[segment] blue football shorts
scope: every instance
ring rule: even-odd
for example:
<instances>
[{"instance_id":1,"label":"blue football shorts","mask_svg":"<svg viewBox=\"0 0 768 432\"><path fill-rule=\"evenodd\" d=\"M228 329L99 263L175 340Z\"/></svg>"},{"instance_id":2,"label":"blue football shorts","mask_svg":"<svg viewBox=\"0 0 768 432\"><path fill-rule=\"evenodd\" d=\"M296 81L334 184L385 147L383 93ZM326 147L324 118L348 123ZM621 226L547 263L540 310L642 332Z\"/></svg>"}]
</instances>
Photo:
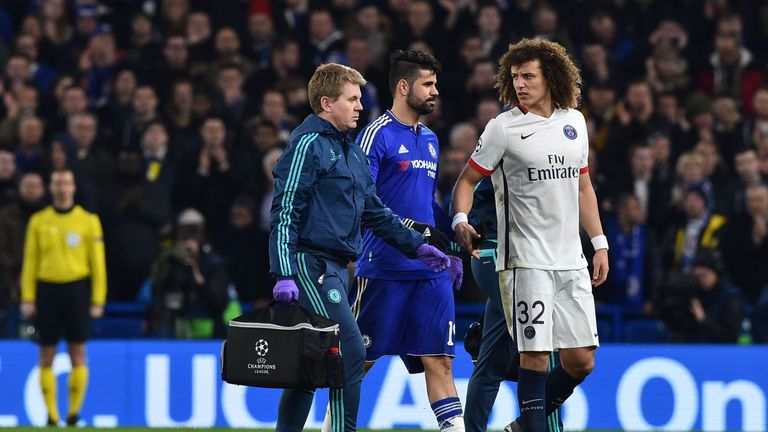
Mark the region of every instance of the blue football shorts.
<instances>
[{"instance_id":1,"label":"blue football shorts","mask_svg":"<svg viewBox=\"0 0 768 432\"><path fill-rule=\"evenodd\" d=\"M357 277L350 295L350 302L364 341L366 352L366 361L374 361L385 355L399 355L411 373L419 373L424 371L420 356L455 356L455 310L451 278L446 274L434 279L398 281Z\"/></svg>"}]
</instances>

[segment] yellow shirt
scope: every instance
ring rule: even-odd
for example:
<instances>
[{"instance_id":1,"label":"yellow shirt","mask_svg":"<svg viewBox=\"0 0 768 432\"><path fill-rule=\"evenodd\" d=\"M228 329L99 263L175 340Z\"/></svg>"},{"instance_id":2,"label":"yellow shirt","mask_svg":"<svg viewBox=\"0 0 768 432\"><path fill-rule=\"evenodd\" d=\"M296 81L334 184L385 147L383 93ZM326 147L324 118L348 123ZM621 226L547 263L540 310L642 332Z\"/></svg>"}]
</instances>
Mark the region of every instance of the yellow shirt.
<instances>
[{"instance_id":1,"label":"yellow shirt","mask_svg":"<svg viewBox=\"0 0 768 432\"><path fill-rule=\"evenodd\" d=\"M33 214L27 226L21 280L22 302L35 302L38 281L50 283L67 283L91 277L91 304L103 305L106 297L106 269L102 227L97 215L90 213L78 206L65 213L58 212L51 206Z\"/></svg>"}]
</instances>

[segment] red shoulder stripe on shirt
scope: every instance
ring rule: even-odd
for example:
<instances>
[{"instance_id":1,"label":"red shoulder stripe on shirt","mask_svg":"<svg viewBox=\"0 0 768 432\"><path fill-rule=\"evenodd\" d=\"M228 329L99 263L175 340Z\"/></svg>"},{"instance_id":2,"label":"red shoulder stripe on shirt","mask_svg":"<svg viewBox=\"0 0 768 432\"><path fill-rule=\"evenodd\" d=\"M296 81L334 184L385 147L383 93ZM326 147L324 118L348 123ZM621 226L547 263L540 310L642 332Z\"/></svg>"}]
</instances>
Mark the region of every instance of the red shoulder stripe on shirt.
<instances>
[{"instance_id":1,"label":"red shoulder stripe on shirt","mask_svg":"<svg viewBox=\"0 0 768 432\"><path fill-rule=\"evenodd\" d=\"M481 166L470 157L468 160L468 164L474 169L481 174L485 176L488 176L492 174L492 171L486 169Z\"/></svg>"},{"instance_id":2,"label":"red shoulder stripe on shirt","mask_svg":"<svg viewBox=\"0 0 768 432\"><path fill-rule=\"evenodd\" d=\"M589 167L587 166L583 166L585 167L580 168L579 172L580 174L584 174L589 172Z\"/></svg>"}]
</instances>

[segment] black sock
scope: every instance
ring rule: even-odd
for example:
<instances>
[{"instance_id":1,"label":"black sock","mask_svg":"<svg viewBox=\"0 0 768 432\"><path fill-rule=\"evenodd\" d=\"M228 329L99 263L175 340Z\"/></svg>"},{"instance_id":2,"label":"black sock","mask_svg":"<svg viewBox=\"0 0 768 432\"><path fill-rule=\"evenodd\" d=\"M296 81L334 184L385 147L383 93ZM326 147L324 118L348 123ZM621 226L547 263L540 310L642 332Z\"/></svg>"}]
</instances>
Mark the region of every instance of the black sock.
<instances>
[{"instance_id":1,"label":"black sock","mask_svg":"<svg viewBox=\"0 0 768 432\"><path fill-rule=\"evenodd\" d=\"M571 376L563 369L562 365L558 365L549 372L546 381L546 414L548 415L560 407L573 392L576 386L583 382L583 379L577 379Z\"/></svg>"},{"instance_id":2,"label":"black sock","mask_svg":"<svg viewBox=\"0 0 768 432\"><path fill-rule=\"evenodd\" d=\"M518 398L520 409L520 417L522 430L529 432L542 432L546 431L545 399L545 393L547 373L525 369L521 367L519 371L518 392Z\"/></svg>"}]
</instances>

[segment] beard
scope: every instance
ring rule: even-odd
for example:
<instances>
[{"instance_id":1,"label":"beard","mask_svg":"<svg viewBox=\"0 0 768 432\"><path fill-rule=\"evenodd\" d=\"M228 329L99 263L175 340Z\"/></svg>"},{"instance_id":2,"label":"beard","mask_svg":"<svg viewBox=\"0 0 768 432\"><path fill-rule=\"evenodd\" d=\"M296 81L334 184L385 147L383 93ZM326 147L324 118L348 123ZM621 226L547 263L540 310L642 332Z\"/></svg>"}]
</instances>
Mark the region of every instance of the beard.
<instances>
[{"instance_id":1,"label":"beard","mask_svg":"<svg viewBox=\"0 0 768 432\"><path fill-rule=\"evenodd\" d=\"M426 115L432 113L435 108L427 103L436 101L436 97L430 97L425 100L421 101L417 99L414 95L410 94L407 98L407 102L408 106L420 115Z\"/></svg>"}]
</instances>

